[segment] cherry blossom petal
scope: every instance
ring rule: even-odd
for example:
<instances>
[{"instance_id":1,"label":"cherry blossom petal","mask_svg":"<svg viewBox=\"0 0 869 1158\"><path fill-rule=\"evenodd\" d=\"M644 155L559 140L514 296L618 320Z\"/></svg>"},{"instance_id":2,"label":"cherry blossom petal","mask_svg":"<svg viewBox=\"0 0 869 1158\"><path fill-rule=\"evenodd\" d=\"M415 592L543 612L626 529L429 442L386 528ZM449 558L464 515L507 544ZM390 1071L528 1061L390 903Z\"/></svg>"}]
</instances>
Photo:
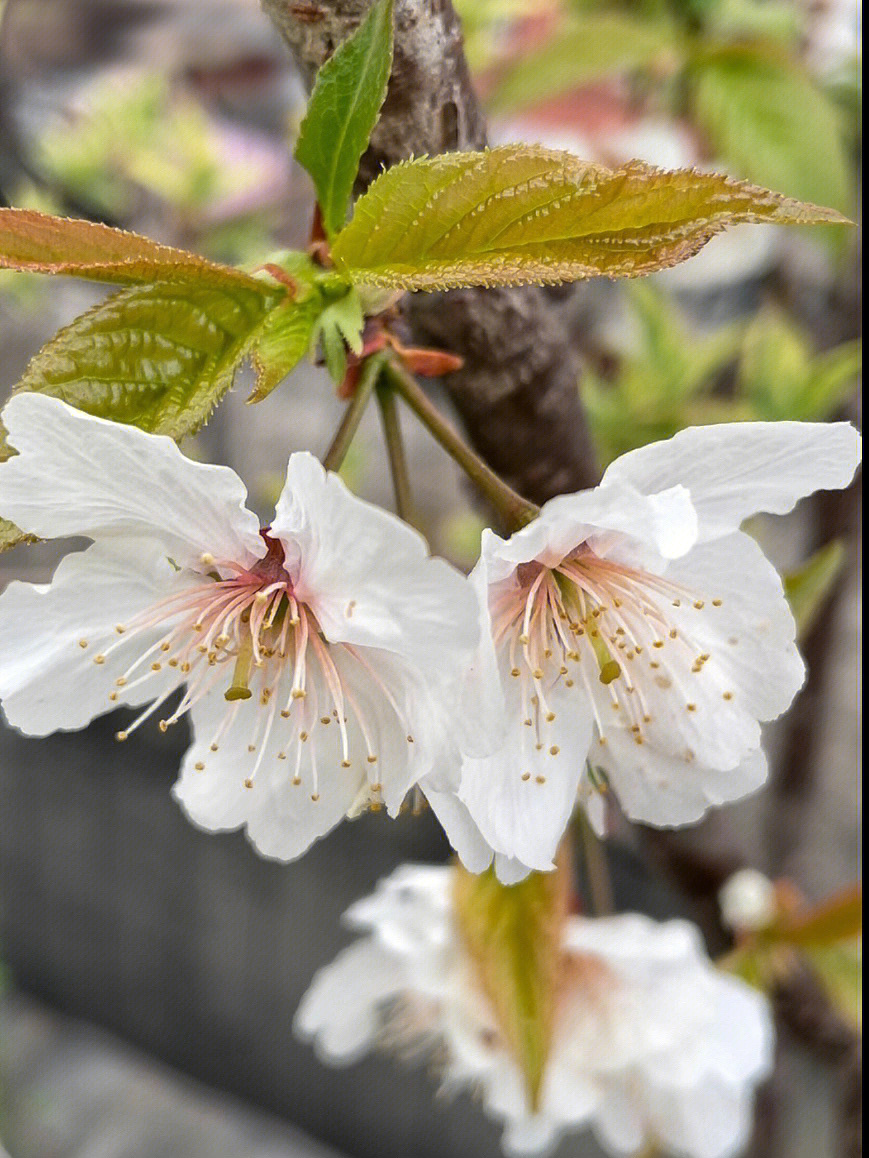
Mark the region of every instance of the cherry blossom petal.
<instances>
[{"instance_id":1,"label":"cherry blossom petal","mask_svg":"<svg viewBox=\"0 0 869 1158\"><path fill-rule=\"evenodd\" d=\"M470 871L476 873L484 871L492 861L493 851L482 835L467 806L458 796L456 790L438 791L423 781L420 785L432 810L443 829L450 844L465 867ZM529 871L523 867L523 877Z\"/></svg>"},{"instance_id":2,"label":"cherry blossom petal","mask_svg":"<svg viewBox=\"0 0 869 1158\"><path fill-rule=\"evenodd\" d=\"M203 553L246 565L265 554L256 516L245 508L246 490L238 476L229 468L195 462L185 457L171 438L147 434L131 426L95 418L48 396L23 392L12 397L3 409L3 421L18 455L0 464L0 514L31 534L48 538L81 534L92 538L123 535L155 537L179 565L195 565Z\"/></svg>"},{"instance_id":3,"label":"cherry blossom petal","mask_svg":"<svg viewBox=\"0 0 869 1158\"><path fill-rule=\"evenodd\" d=\"M411 739L407 720L416 718L413 682L420 678L412 671L406 680L399 658L385 653L365 656L336 647L330 657L343 694L344 728L340 726L331 691L321 669L309 668L307 697L292 699L292 673L286 671L263 704L256 699L228 704L221 683L191 707L194 737L173 792L193 822L207 829L223 830L246 826L248 836L261 855L285 861L295 859L355 808L382 803L395 816L411 786L428 772L438 750L437 739L427 732L427 713L419 712L420 729Z\"/></svg>"},{"instance_id":4,"label":"cherry blossom petal","mask_svg":"<svg viewBox=\"0 0 869 1158\"><path fill-rule=\"evenodd\" d=\"M539 516L505 541L491 531L483 537L481 553L489 559L489 582L497 582L507 578L519 564L536 560L548 566L555 566L579 545L587 542L603 558L615 551L620 561L631 562L638 558L668 559L683 555L697 539L697 519L689 494L684 487L676 485L657 495L642 494L631 485L617 482L574 494L557 496L542 506Z\"/></svg>"},{"instance_id":5,"label":"cherry blossom petal","mask_svg":"<svg viewBox=\"0 0 869 1158\"><path fill-rule=\"evenodd\" d=\"M313 1041L322 1060L330 1064L350 1064L357 1060L370 1048L377 1036L380 1024L379 1007L401 989L403 978L399 960L376 942L375 938L364 938L342 951L333 962L319 971L301 1001L294 1019L294 1029L300 1037Z\"/></svg>"},{"instance_id":6,"label":"cherry blossom petal","mask_svg":"<svg viewBox=\"0 0 869 1158\"><path fill-rule=\"evenodd\" d=\"M744 519L758 512L784 514L791 510L799 499L818 490L844 488L853 477L860 455L860 438L849 423L756 422L686 428L670 439L640 447L617 459L605 472L603 483L631 484L648 496L678 484L688 488L698 516L700 541L721 537L737 530Z\"/></svg>"},{"instance_id":7,"label":"cherry blossom petal","mask_svg":"<svg viewBox=\"0 0 869 1158\"><path fill-rule=\"evenodd\" d=\"M605 757L595 757L595 762L606 774L622 810L629 819L659 827L674 827L697 822L712 806L719 806L748 796L762 786L767 776L766 757L761 749L752 749L733 769L720 771L698 766L688 760L664 756L636 746L628 734L609 734Z\"/></svg>"},{"instance_id":8,"label":"cherry blossom petal","mask_svg":"<svg viewBox=\"0 0 869 1158\"><path fill-rule=\"evenodd\" d=\"M165 633L161 626L130 640L117 633L115 628L178 588L177 578L163 551L151 542L125 537L123 541L104 541L62 559L50 584L35 585L14 580L0 597L0 695L8 722L29 735L47 735L54 731L82 728L93 718L123 704L142 705L182 682L176 671L165 668L153 673L146 664L142 683L131 679L131 686L116 687L115 681Z\"/></svg>"},{"instance_id":9,"label":"cherry blossom petal","mask_svg":"<svg viewBox=\"0 0 869 1158\"><path fill-rule=\"evenodd\" d=\"M716 671L723 691L731 690L734 700L760 720L773 720L789 706L804 681L805 669L795 643L795 624L778 574L751 536L739 532L700 546L670 566L666 576L686 588L703 605L698 614L688 599L671 613L674 624L695 641L700 652L711 656L701 676Z\"/></svg>"},{"instance_id":10,"label":"cherry blossom petal","mask_svg":"<svg viewBox=\"0 0 869 1158\"><path fill-rule=\"evenodd\" d=\"M575 805L592 733L593 716L585 699L571 694L566 688L555 686L547 700L555 719L548 727L545 744L539 744L533 727L512 728L506 745L492 756L481 759L467 759L463 767L460 796L487 842L496 850L532 868L544 871L552 867L557 846Z\"/></svg>"},{"instance_id":11,"label":"cherry blossom petal","mask_svg":"<svg viewBox=\"0 0 869 1158\"><path fill-rule=\"evenodd\" d=\"M351 494L337 475L326 472L312 455L297 452L290 460L285 486L278 502L271 532L283 541L299 597L311 607L329 641L371 646L401 654L418 665L450 671L458 667L477 642L477 606L466 579L444 561L429 556L426 541L402 520Z\"/></svg>"}]
</instances>

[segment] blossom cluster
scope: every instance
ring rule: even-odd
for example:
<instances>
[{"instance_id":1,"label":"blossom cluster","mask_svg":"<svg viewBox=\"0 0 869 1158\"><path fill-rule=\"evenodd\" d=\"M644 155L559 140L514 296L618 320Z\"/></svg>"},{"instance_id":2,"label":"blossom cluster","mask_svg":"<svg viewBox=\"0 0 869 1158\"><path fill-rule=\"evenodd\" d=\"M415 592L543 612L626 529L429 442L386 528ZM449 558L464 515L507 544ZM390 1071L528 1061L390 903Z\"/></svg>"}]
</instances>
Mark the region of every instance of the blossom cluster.
<instances>
[{"instance_id":1,"label":"blossom cluster","mask_svg":"<svg viewBox=\"0 0 869 1158\"><path fill-rule=\"evenodd\" d=\"M317 975L298 1012L297 1026L329 1061L350 1061L380 1041L436 1046L446 1088L477 1087L488 1110L505 1123L504 1146L509 1155L543 1155L565 1132L589 1126L610 1153L629 1154L650 1143L687 1158L728 1158L747 1139L754 1088L771 1067L771 1026L764 999L711 966L692 927L680 921L658 924L636 914L562 920L555 953L554 1015L539 1089L533 1089L499 1016L457 906L453 879L493 868L502 888L555 868L555 853L577 806L603 834L609 797L632 819L659 826L683 825L760 787L766 775L760 724L783 713L805 675L782 582L742 523L757 512L786 513L807 493L848 485L859 459L859 437L849 424L749 423L692 429L627 454L610 466L598 488L553 499L508 538L484 531L480 559L468 578L430 553L424 539L401 519L361 500L309 453L293 453L272 520L262 527L233 471L186 458L172 440L87 415L45 394L20 393L1 414L14 455L0 465L0 515L40 538L86 537L92 544L64 556L49 584L11 583L0 597L0 700L9 723L32 736L80 727L119 706L137 710L116 736L123 741L151 717L163 731L187 717L193 734L173 794L194 824L211 831L242 828L263 856L292 861L344 818L374 808L396 815L412 792L425 795L465 868L403 867L347 915L362 937ZM742 886L724 898L725 916L758 907Z\"/></svg>"},{"instance_id":2,"label":"blossom cluster","mask_svg":"<svg viewBox=\"0 0 869 1158\"><path fill-rule=\"evenodd\" d=\"M690 429L621 457L594 490L555 498L509 539L485 531L480 560L468 579L429 554L424 540L403 521L354 496L309 453L293 454L273 519L265 528L245 505L245 487L231 469L190 461L170 439L89 416L45 395L21 393L9 401L2 415L15 456L0 465L0 514L36 537L86 536L93 545L65 557L47 586L12 582L0 599L0 695L9 722L31 736L80 727L101 713L123 704L143 709L118 735L122 740L153 714L163 730L189 715L194 737L173 792L192 820L208 830L244 828L262 855L292 860L342 819L372 806L396 814L414 786L425 794L467 868L479 872L493 860L505 883L551 867L558 843L579 800L599 829L604 823L603 793L609 789L630 818L658 826L682 825L759 787L766 775L759 725L787 708L804 677L781 579L740 523L758 510L782 514L813 490L846 486L858 462L858 436L849 424L749 423Z\"/></svg>"},{"instance_id":3,"label":"blossom cluster","mask_svg":"<svg viewBox=\"0 0 869 1158\"><path fill-rule=\"evenodd\" d=\"M634 912L606 918L568 917L561 934L562 976L547 1067L536 1107L532 1104L471 957L458 933L452 898L454 869L405 864L346 912L346 920L360 937L315 977L296 1014L296 1028L328 1063L350 1064L376 1045L427 1050L439 1062L445 1090L478 1089L489 1114L505 1123L503 1147L510 1156L546 1154L564 1133L590 1127L605 1150L615 1155L635 1154L650 1144L686 1158L724 1158L743 1148L750 1130L753 1089L771 1070L773 1035L767 1001L745 983L716 969L704 953L696 928L681 919L659 923Z\"/></svg>"}]
</instances>

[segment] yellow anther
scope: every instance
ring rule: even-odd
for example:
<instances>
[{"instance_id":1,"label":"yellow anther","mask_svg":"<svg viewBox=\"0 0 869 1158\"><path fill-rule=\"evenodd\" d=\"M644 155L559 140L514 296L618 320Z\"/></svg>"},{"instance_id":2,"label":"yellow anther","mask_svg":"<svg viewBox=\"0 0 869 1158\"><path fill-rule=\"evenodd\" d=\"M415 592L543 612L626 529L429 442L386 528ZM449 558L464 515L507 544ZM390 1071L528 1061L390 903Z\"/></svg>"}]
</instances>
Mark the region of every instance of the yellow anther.
<instances>
[{"instance_id":1,"label":"yellow anther","mask_svg":"<svg viewBox=\"0 0 869 1158\"><path fill-rule=\"evenodd\" d=\"M126 631L125 627L121 624L116 624L115 629L116 633L122 634Z\"/></svg>"},{"instance_id":2,"label":"yellow anther","mask_svg":"<svg viewBox=\"0 0 869 1158\"><path fill-rule=\"evenodd\" d=\"M543 775L537 775L535 778L536 783L541 785L546 782L546 777Z\"/></svg>"},{"instance_id":3,"label":"yellow anther","mask_svg":"<svg viewBox=\"0 0 869 1158\"><path fill-rule=\"evenodd\" d=\"M559 754L560 748L556 745L550 746L549 753L550 755L555 756Z\"/></svg>"},{"instance_id":4,"label":"yellow anther","mask_svg":"<svg viewBox=\"0 0 869 1158\"><path fill-rule=\"evenodd\" d=\"M203 552L200 557L200 564L207 566L212 565L215 561L215 557L209 552Z\"/></svg>"},{"instance_id":5,"label":"yellow anther","mask_svg":"<svg viewBox=\"0 0 869 1158\"><path fill-rule=\"evenodd\" d=\"M85 639L80 639L78 642L80 648L85 649L88 647L88 641Z\"/></svg>"},{"instance_id":6,"label":"yellow anther","mask_svg":"<svg viewBox=\"0 0 869 1158\"><path fill-rule=\"evenodd\" d=\"M121 742L125 741L128 737L128 733L122 730L115 733L115 739Z\"/></svg>"},{"instance_id":7,"label":"yellow anther","mask_svg":"<svg viewBox=\"0 0 869 1158\"><path fill-rule=\"evenodd\" d=\"M105 662L105 656L101 654L94 657L93 662L97 665L103 665Z\"/></svg>"},{"instance_id":8,"label":"yellow anther","mask_svg":"<svg viewBox=\"0 0 869 1158\"><path fill-rule=\"evenodd\" d=\"M531 779L531 774L528 772L526 772L521 775L521 780L526 782Z\"/></svg>"}]
</instances>

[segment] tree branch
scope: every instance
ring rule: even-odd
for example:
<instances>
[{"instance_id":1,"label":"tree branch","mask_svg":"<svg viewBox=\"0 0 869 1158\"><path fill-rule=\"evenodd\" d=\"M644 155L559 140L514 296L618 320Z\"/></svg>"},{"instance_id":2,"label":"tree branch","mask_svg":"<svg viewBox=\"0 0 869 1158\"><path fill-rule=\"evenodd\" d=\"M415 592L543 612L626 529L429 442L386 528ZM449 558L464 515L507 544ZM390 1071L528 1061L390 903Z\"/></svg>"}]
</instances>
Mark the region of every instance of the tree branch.
<instances>
[{"instance_id":1,"label":"tree branch","mask_svg":"<svg viewBox=\"0 0 869 1158\"><path fill-rule=\"evenodd\" d=\"M445 381L475 449L520 493L538 504L558 493L582 489L598 482L598 472L578 393L579 362L558 307L545 291L533 287L511 290L467 290L444 294L416 294L407 299L407 318L417 344L437 344L464 357L464 367ZM414 155L480 149L486 145L485 123L465 64L460 24L449 0L397 0L394 62L387 99L360 168L358 186L361 191L383 168ZM358 24L372 0L263 0L263 7L288 44L304 77L310 82L317 69Z\"/></svg>"}]
</instances>

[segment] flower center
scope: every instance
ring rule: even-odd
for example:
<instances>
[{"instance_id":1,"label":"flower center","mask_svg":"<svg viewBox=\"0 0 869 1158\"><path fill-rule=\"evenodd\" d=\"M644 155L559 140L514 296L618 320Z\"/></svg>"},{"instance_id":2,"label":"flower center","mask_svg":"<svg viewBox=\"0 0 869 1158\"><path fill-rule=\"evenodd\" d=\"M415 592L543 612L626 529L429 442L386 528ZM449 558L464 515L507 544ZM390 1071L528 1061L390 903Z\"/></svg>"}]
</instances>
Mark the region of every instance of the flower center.
<instances>
[{"instance_id":1,"label":"flower center","mask_svg":"<svg viewBox=\"0 0 869 1158\"><path fill-rule=\"evenodd\" d=\"M359 766L367 766L364 805L378 808L381 786L373 772L378 760L374 720L385 706L407 732L406 721L393 695L363 654L350 645L331 645L324 637L312 609L297 597L281 543L262 530L268 553L249 568L203 555L199 581L174 593L115 630L120 638L93 660L103 665L118 647L128 648L131 636L147 636L148 644L117 679L109 697L112 701L170 668L179 676L116 738L123 740L162 705L183 681L187 688L172 715L159 721L164 732L209 694L221 695L226 705L210 739L211 753L244 730L253 767L243 782L251 788L267 751L279 760L294 759L293 785L303 783L300 773L306 744L309 764L313 761L311 799L319 799L315 737L327 731L340 738L327 744L330 760L345 769L351 768L355 751ZM204 761L194 767L204 772Z\"/></svg>"},{"instance_id":2,"label":"flower center","mask_svg":"<svg viewBox=\"0 0 869 1158\"><path fill-rule=\"evenodd\" d=\"M676 628L673 609L701 610L706 604L678 584L595 555L583 545L552 569L535 562L517 568L517 584L496 593L492 605L495 644L511 675L519 683L524 748L530 737L537 752L560 753L551 730L557 716L551 705L554 689L578 687L593 709L600 744L606 744L607 723L601 716L607 700L618 714L616 725L629 728L637 745L646 743L647 726L653 722L650 689L658 693L674 685L666 670L674 665L699 674L711 657L698 646L690 629ZM638 678L637 667L648 665L651 682ZM696 711L696 703L685 702L687 712ZM712 599L710 606L721 607L721 599ZM545 783L545 776L537 774L536 782ZM531 779L530 772L523 772L522 779Z\"/></svg>"}]
</instances>

